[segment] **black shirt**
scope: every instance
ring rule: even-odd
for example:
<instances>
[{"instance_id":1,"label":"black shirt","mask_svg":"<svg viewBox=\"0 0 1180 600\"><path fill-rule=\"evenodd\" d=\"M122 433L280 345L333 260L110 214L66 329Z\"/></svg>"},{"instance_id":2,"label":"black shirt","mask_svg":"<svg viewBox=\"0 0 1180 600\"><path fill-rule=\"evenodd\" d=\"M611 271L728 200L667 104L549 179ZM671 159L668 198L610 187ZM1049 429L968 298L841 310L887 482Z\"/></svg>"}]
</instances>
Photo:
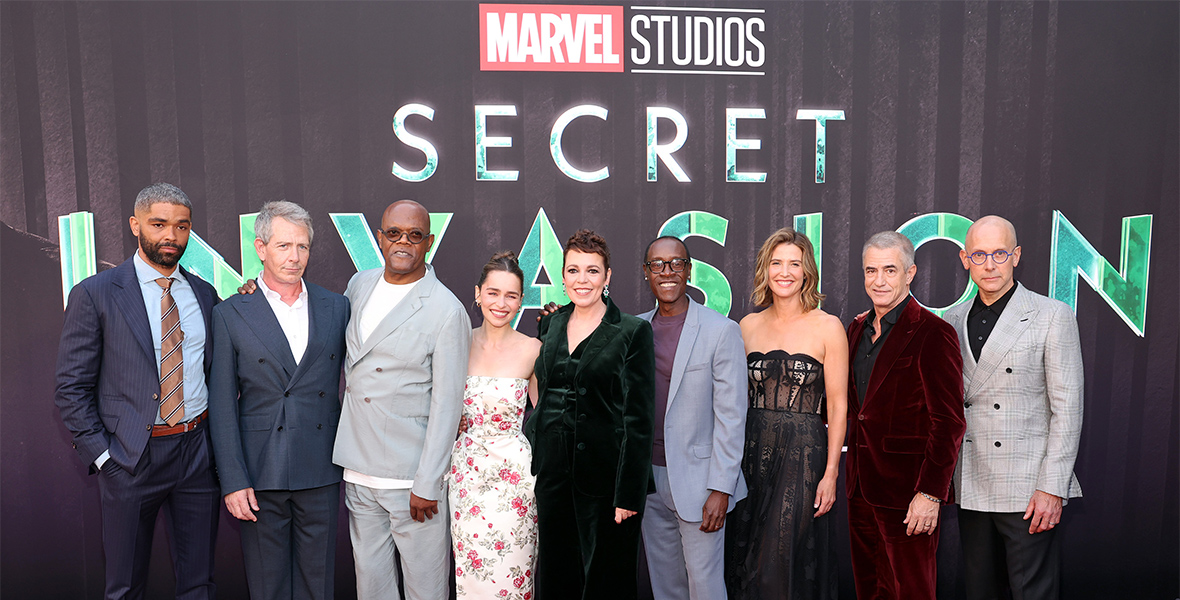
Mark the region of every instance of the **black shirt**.
<instances>
[{"instance_id":1,"label":"black shirt","mask_svg":"<svg viewBox=\"0 0 1180 600\"><path fill-rule=\"evenodd\" d=\"M859 402L863 406L873 368L879 352L892 328L911 299L908 295L904 300L888 313L881 318L881 333L874 344L872 340L875 330L873 325L875 314L866 315L866 321L861 340L856 349L856 354L853 358L853 369Z\"/></svg>"},{"instance_id":2,"label":"black shirt","mask_svg":"<svg viewBox=\"0 0 1180 600\"><path fill-rule=\"evenodd\" d=\"M974 358L978 361L984 346L1006 306L1018 287L1014 284L1003 296L990 305L986 305L978 293L968 315L967 324L968 341Z\"/></svg>"}]
</instances>

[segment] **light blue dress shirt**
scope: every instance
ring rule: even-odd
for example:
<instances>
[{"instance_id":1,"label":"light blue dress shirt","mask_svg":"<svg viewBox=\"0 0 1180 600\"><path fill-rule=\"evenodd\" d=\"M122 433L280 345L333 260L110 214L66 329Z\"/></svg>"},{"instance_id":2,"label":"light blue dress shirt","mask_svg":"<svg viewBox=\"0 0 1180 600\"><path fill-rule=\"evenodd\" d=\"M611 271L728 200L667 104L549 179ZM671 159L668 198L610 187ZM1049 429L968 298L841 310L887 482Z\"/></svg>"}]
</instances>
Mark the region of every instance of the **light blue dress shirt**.
<instances>
[{"instance_id":1,"label":"light blue dress shirt","mask_svg":"<svg viewBox=\"0 0 1180 600\"><path fill-rule=\"evenodd\" d=\"M180 314L180 326L184 334L182 345L184 364L184 422L194 419L207 410L208 394L204 370L204 356L206 337L204 318L192 287L178 267L171 275L174 279L170 289ZM155 280L164 275L146 263L137 250L133 260L144 301L153 340L153 347L157 358L156 365L160 370L161 330L161 298L163 290ZM164 425L164 421L157 414L156 425Z\"/></svg>"}]
</instances>

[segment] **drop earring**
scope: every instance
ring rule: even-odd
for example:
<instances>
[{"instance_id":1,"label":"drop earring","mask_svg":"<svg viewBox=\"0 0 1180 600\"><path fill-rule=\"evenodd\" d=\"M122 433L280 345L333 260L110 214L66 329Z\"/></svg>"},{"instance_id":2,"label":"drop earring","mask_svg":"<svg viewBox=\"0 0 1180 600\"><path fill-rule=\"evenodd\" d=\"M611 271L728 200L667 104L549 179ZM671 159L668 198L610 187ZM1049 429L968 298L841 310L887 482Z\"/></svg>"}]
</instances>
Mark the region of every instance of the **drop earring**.
<instances>
[{"instance_id":1,"label":"drop earring","mask_svg":"<svg viewBox=\"0 0 1180 600\"><path fill-rule=\"evenodd\" d=\"M605 298L609 297L609 284L605 284L604 287L602 295Z\"/></svg>"}]
</instances>

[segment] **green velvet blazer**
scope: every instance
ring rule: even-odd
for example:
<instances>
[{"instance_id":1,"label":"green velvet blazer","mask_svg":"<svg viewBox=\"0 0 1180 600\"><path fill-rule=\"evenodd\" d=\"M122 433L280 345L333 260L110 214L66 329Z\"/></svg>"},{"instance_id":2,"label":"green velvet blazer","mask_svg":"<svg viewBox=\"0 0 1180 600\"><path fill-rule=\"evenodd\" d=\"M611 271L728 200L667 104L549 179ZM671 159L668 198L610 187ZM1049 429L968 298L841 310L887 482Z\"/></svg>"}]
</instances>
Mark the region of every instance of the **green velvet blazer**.
<instances>
[{"instance_id":1,"label":"green velvet blazer","mask_svg":"<svg viewBox=\"0 0 1180 600\"><path fill-rule=\"evenodd\" d=\"M647 321L621 312L607 297L607 310L600 325L586 340L575 377L574 385L577 393L574 438L573 482L579 491L591 496L614 497L613 506L639 512L645 506L647 494L655 491L651 463L654 423L655 365L652 329ZM541 320L538 337L543 344L534 368L538 382L538 404L524 431L534 448L532 470L536 474L545 457L539 456L547 445L536 442L540 438L561 427L560 407L546 400L549 376L558 357L557 353L574 305L568 304Z\"/></svg>"}]
</instances>

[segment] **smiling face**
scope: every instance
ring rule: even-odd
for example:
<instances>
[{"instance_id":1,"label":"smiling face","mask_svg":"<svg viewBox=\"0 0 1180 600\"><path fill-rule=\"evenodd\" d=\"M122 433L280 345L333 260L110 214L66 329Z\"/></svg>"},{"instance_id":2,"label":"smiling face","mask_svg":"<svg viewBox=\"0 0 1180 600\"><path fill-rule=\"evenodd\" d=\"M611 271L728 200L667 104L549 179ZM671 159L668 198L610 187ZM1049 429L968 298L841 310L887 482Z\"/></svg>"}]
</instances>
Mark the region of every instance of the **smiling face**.
<instances>
[{"instance_id":1,"label":"smiling face","mask_svg":"<svg viewBox=\"0 0 1180 600\"><path fill-rule=\"evenodd\" d=\"M798 295L802 289L805 277L803 261L803 252L800 247L792 243L785 243L777 246L772 253L767 269L767 276L768 288L775 297L783 299Z\"/></svg>"},{"instance_id":2,"label":"smiling face","mask_svg":"<svg viewBox=\"0 0 1180 600\"><path fill-rule=\"evenodd\" d=\"M1014 286L1014 269L1019 264L1021 250L1013 238L1012 231L1006 223L998 220L986 221L982 219L969 229L965 242L965 249L960 251L960 257L964 267L969 271L972 281L978 286L980 294L985 303L990 304L1004 295ZM1012 254L1002 263L997 263L992 256L987 256L982 265L976 265L971 259L972 254L978 252L991 254L998 250L1008 251Z\"/></svg>"},{"instance_id":3,"label":"smiling face","mask_svg":"<svg viewBox=\"0 0 1180 600\"><path fill-rule=\"evenodd\" d=\"M610 278L610 269L606 268L603 256L595 253L585 253L572 249L565 253L565 263L563 271L563 283L567 295L576 306L583 308L589 308L602 301L602 291L609 282Z\"/></svg>"},{"instance_id":4,"label":"smiling face","mask_svg":"<svg viewBox=\"0 0 1180 600\"><path fill-rule=\"evenodd\" d=\"M651 291L662 307L672 307L682 303L687 304L686 297L687 286L691 275L691 263L686 264L683 270L679 272L673 272L671 263L674 259L687 260L688 256L684 246L679 242L669 239L659 239L652 244L646 257L646 262L661 261L665 263L662 271L654 272L647 266L640 267L648 281Z\"/></svg>"},{"instance_id":5,"label":"smiling face","mask_svg":"<svg viewBox=\"0 0 1180 600\"><path fill-rule=\"evenodd\" d=\"M291 285L299 283L307 265L310 253L310 237L306 228L278 216L271 223L271 233L269 241L265 243L260 239L255 240L256 253L263 264L263 274L268 284L273 287L275 283Z\"/></svg>"},{"instance_id":6,"label":"smiling face","mask_svg":"<svg viewBox=\"0 0 1180 600\"><path fill-rule=\"evenodd\" d=\"M385 280L393 284L402 284L411 283L420 279L426 274L425 259L434 241L434 236L430 232L429 214L424 207L413 201L403 200L391 204L384 213L381 224L382 232L394 228L402 232L418 231L427 235L420 244L412 244L404 233L395 241L390 241L385 234L379 234L379 244L385 259Z\"/></svg>"},{"instance_id":7,"label":"smiling face","mask_svg":"<svg viewBox=\"0 0 1180 600\"><path fill-rule=\"evenodd\" d=\"M141 252L146 261L163 274L171 273L185 251L191 227L191 210L186 206L164 202L155 202L145 211L137 211L129 220L131 231L138 239Z\"/></svg>"},{"instance_id":8,"label":"smiling face","mask_svg":"<svg viewBox=\"0 0 1180 600\"><path fill-rule=\"evenodd\" d=\"M910 265L907 269L901 249L893 248L883 248L870 247L865 250L863 258L865 289L878 315L884 315L898 305L908 296L910 285L916 273L916 265Z\"/></svg>"},{"instance_id":9,"label":"smiling face","mask_svg":"<svg viewBox=\"0 0 1180 600\"><path fill-rule=\"evenodd\" d=\"M497 270L488 272L487 276L483 284L475 286L475 294L476 300L479 304L485 323L497 327L509 326L522 305L522 280L512 272Z\"/></svg>"}]
</instances>

